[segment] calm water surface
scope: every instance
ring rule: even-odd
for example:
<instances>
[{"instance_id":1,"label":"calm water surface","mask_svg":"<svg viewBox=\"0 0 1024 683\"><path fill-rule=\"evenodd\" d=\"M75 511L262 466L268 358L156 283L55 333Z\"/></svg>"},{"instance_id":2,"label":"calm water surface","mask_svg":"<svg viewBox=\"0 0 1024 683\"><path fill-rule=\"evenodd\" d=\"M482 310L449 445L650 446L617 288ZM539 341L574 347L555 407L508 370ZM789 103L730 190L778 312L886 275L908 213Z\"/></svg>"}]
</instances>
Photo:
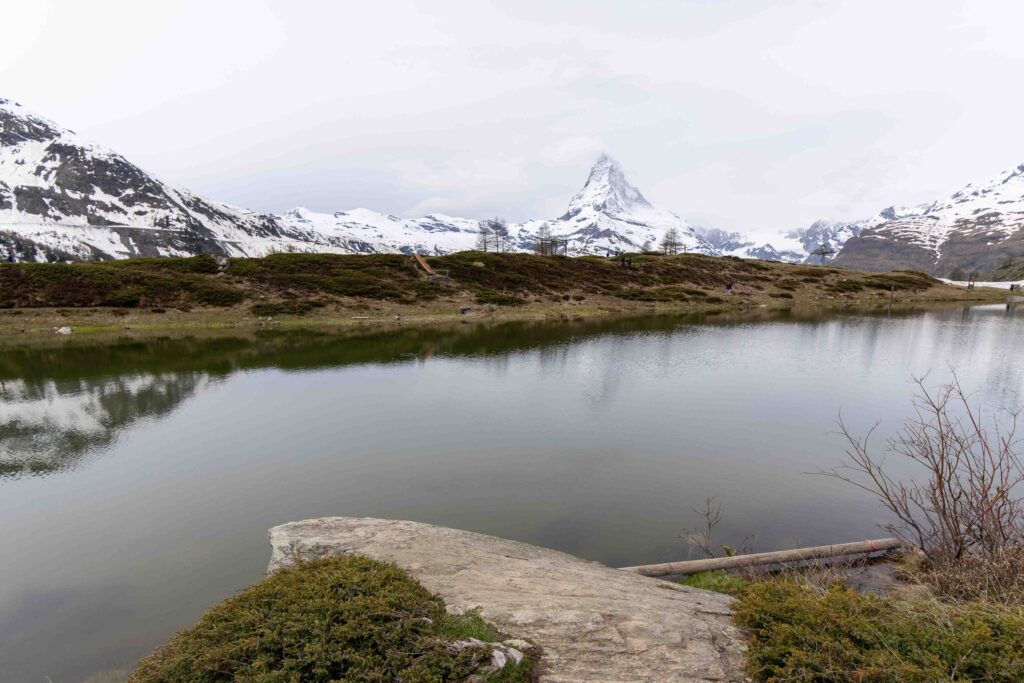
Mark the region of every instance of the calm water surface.
<instances>
[{"instance_id":1,"label":"calm water surface","mask_svg":"<svg viewBox=\"0 0 1024 683\"><path fill-rule=\"evenodd\" d=\"M117 681L119 671L219 600L261 577L269 557L266 528L287 521L330 514L403 518L465 528L544 545L618 566L686 558L681 530L698 522L691 508L713 494L724 507L719 541L734 544L753 533L759 549L877 537L883 514L874 503L840 483L805 473L835 464L844 446L834 432L838 412L859 429L881 418L880 436L890 435L909 412L910 377L930 371L930 383L944 381L954 367L965 385L989 406L1013 407L1022 403L1024 356L1018 352L1023 320L999 306L895 316L668 318L397 331L362 337L303 334L215 340L169 340L0 350L0 681Z\"/></svg>"}]
</instances>

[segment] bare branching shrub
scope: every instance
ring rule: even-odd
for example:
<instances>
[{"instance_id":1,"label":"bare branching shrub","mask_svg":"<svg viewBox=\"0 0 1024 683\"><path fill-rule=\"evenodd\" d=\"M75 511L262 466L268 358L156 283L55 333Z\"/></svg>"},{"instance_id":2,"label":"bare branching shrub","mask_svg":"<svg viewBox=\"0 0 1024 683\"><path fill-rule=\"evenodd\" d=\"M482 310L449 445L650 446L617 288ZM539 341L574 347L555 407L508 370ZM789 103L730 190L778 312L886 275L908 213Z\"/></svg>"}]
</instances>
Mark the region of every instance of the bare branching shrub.
<instances>
[{"instance_id":1,"label":"bare branching shrub","mask_svg":"<svg viewBox=\"0 0 1024 683\"><path fill-rule=\"evenodd\" d=\"M725 556L748 554L753 552L753 546L756 536L752 535L746 536L738 550L727 545L716 543L713 537L715 527L721 522L721 504L716 501L715 496L705 498L701 508L690 508L693 512L699 516L702 521L701 526L695 529L685 529L681 536L689 543L691 556L697 550L706 558L713 558L717 556L716 548L720 549Z\"/></svg>"},{"instance_id":2,"label":"bare branching shrub","mask_svg":"<svg viewBox=\"0 0 1024 683\"><path fill-rule=\"evenodd\" d=\"M688 529L684 530L681 537L686 539L690 547L691 554L697 549L704 557L709 558L717 557L714 550L713 531L721 520L721 504L715 502L715 497L708 497L704 499L702 508L692 508L690 509L702 519L702 525L696 529Z\"/></svg>"},{"instance_id":3,"label":"bare branching shrub","mask_svg":"<svg viewBox=\"0 0 1024 683\"><path fill-rule=\"evenodd\" d=\"M808 561L790 569L789 573L800 580L802 584L821 595L835 584L847 585L853 572L866 565L867 561L863 558L851 556L846 557L822 558Z\"/></svg>"},{"instance_id":4,"label":"bare branching shrub","mask_svg":"<svg viewBox=\"0 0 1024 683\"><path fill-rule=\"evenodd\" d=\"M880 455L868 443L874 428L861 438L853 434L840 417L838 426L849 445L843 465L821 473L852 483L875 497L894 515L896 522L888 526L889 531L922 551L933 571L951 580L941 591L949 595L966 591L973 575L983 567L997 575L988 576L986 580L1001 584L1017 582L1020 565L1013 566L1013 558L1021 559L1024 546L1024 468L1016 450L1016 413L1009 414L1005 420L986 419L980 407L972 404L955 376L951 383L931 391L925 386L923 378L915 378L914 413ZM917 473L905 479L893 474L885 459L892 454L916 467ZM998 570L1000 566L1013 571Z\"/></svg>"}]
</instances>

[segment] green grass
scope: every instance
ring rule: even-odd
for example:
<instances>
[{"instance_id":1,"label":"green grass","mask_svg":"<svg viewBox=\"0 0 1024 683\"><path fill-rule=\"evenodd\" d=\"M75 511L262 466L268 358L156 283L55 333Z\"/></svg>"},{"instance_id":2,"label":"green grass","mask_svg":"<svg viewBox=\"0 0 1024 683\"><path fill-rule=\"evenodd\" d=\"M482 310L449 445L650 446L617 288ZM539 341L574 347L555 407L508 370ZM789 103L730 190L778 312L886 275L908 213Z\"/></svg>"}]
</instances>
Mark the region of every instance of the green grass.
<instances>
[{"instance_id":1,"label":"green grass","mask_svg":"<svg viewBox=\"0 0 1024 683\"><path fill-rule=\"evenodd\" d=\"M856 683L959 681L1011 682L1024 680L1024 618L1019 610L982 603L943 604L926 598L886 597L858 593L836 584L823 593L788 575L753 583L738 593L735 620L749 633L747 673L756 680L770 683L782 681Z\"/></svg>"},{"instance_id":2,"label":"green grass","mask_svg":"<svg viewBox=\"0 0 1024 683\"><path fill-rule=\"evenodd\" d=\"M438 621L438 627L440 635L450 640L457 640L473 638L487 642L496 642L501 640L500 634L495 631L480 615L479 610L471 610L461 615L447 615Z\"/></svg>"},{"instance_id":3,"label":"green grass","mask_svg":"<svg viewBox=\"0 0 1024 683\"><path fill-rule=\"evenodd\" d=\"M326 683L336 681L420 681L427 683L464 680L489 662L489 651L486 647L451 648L448 643L469 636L492 641L499 636L476 614L455 617L448 615L442 602L395 566L353 556L310 561L278 572L213 607L196 625L176 635L171 641L144 659L128 679L130 683L210 683L237 681ZM487 681L521 682L531 680L529 663L497 673Z\"/></svg>"},{"instance_id":4,"label":"green grass","mask_svg":"<svg viewBox=\"0 0 1024 683\"><path fill-rule=\"evenodd\" d=\"M509 663L500 671L488 677L484 683L530 683L533 679L533 668L532 663L525 659L518 663Z\"/></svg>"},{"instance_id":5,"label":"green grass","mask_svg":"<svg viewBox=\"0 0 1024 683\"><path fill-rule=\"evenodd\" d=\"M731 574L722 570L702 572L684 577L678 580L679 584L730 595L738 595L747 585L743 578L735 574Z\"/></svg>"}]
</instances>

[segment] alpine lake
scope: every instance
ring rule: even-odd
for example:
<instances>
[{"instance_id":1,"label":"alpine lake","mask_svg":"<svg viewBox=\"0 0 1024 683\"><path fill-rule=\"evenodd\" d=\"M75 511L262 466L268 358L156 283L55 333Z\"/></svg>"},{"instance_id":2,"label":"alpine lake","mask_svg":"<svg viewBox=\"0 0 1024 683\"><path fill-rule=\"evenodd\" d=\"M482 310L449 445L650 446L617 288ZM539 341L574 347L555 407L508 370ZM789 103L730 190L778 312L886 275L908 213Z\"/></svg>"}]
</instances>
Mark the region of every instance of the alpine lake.
<instances>
[{"instance_id":1,"label":"alpine lake","mask_svg":"<svg viewBox=\"0 0 1024 683\"><path fill-rule=\"evenodd\" d=\"M122 680L135 661L220 600L261 578L267 566L266 529L287 521L334 515L408 519L462 528L550 547L617 567L685 559L691 554L683 532L702 523L696 511L709 496L722 506L716 542L764 550L883 537L884 512L864 491L818 473L838 464L847 445L836 429L839 414L857 434L879 424L871 442L880 450L911 413L914 376L935 387L956 376L988 413L1024 405L1024 314L999 305L874 313L785 312L412 327L339 332L285 332L112 341L70 339L0 349L0 682L104 682Z\"/></svg>"}]
</instances>

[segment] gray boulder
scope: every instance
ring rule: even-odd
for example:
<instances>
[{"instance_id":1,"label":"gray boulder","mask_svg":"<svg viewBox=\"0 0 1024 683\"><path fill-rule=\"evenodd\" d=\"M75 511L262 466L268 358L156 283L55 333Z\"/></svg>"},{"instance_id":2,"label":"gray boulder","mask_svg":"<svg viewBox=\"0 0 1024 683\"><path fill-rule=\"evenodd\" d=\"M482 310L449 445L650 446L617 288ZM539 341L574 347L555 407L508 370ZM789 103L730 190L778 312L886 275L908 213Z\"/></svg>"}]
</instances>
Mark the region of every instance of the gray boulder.
<instances>
[{"instance_id":1,"label":"gray boulder","mask_svg":"<svg viewBox=\"0 0 1024 683\"><path fill-rule=\"evenodd\" d=\"M268 572L290 565L294 560L353 554L398 565L431 591L442 597L451 612L459 613L478 608L482 616L509 637L527 641L543 651L538 668L543 683L743 681L744 638L732 623L729 597L613 569L552 550L485 535L409 521L336 517L286 523L269 530L272 555Z\"/></svg>"}]
</instances>

